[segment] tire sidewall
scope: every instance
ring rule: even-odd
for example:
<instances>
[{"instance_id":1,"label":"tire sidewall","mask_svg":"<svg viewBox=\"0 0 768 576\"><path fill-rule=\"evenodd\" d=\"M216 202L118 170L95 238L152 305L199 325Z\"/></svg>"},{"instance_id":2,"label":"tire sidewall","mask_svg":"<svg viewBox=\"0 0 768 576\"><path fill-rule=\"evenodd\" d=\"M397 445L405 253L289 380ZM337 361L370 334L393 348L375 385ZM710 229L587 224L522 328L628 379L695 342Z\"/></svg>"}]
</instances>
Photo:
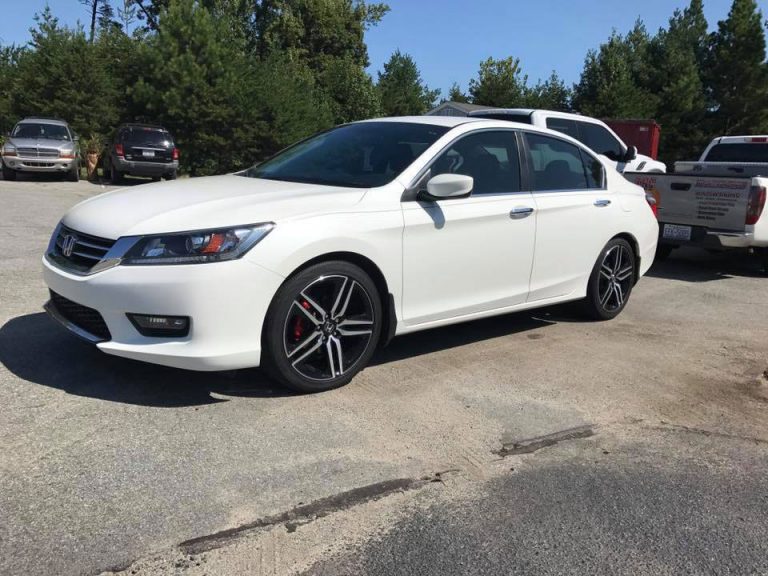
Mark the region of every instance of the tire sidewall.
<instances>
[{"instance_id":1,"label":"tire sidewall","mask_svg":"<svg viewBox=\"0 0 768 576\"><path fill-rule=\"evenodd\" d=\"M622 238L614 238L605 245L596 261L589 279L587 299L587 305L589 314L596 320L609 320L614 318L620 314L626 306L630 298L636 279L637 272L636 255L634 250L629 242ZM633 268L632 277L628 290L625 295L624 301L621 307L615 310L609 311L604 309L600 303L599 286L600 269L605 258L609 250L620 245L628 249L632 257L632 264Z\"/></svg>"},{"instance_id":2,"label":"tire sidewall","mask_svg":"<svg viewBox=\"0 0 768 576\"><path fill-rule=\"evenodd\" d=\"M316 392L334 389L349 383L355 375L365 368L376 350L381 334L383 323L382 297L368 274L356 265L343 261L329 261L313 265L295 274L285 281L275 295L266 315L262 341L262 367L271 377L289 388L302 392ZM373 333L365 351L352 368L340 377L326 381L314 381L299 374L291 365L285 354L283 344L285 319L298 293L319 277L337 274L348 276L359 283L365 290L370 298L374 316Z\"/></svg>"}]
</instances>

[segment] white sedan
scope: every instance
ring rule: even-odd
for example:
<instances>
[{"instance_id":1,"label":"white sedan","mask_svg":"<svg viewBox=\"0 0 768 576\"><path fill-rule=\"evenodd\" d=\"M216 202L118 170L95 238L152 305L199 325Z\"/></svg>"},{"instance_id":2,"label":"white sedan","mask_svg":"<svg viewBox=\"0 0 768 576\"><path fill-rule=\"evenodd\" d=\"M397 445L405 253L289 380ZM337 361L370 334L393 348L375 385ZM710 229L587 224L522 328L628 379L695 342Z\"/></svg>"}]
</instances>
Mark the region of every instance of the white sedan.
<instances>
[{"instance_id":1,"label":"white sedan","mask_svg":"<svg viewBox=\"0 0 768 576\"><path fill-rule=\"evenodd\" d=\"M368 363L376 348L398 334L580 299L591 318L611 319L622 311L638 278L652 265L659 230L643 189L625 180L605 158L597 156L575 140L555 131L497 120L438 117L410 117L372 120L340 126L304 140L251 169L232 175L182 180L113 191L87 200L69 210L56 229L43 260L45 280L52 294L46 308L56 320L106 353L179 368L213 371L261 366L279 382L302 391L319 391L345 385Z\"/></svg>"}]
</instances>

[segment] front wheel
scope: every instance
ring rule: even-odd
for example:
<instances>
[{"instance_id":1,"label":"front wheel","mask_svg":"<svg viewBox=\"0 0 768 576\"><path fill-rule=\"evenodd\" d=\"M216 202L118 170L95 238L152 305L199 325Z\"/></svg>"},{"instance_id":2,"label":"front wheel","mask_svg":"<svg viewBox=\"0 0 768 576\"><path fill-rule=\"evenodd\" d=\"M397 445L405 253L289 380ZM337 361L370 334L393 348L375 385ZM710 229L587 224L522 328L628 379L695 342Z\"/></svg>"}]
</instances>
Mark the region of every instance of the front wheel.
<instances>
[{"instance_id":1,"label":"front wheel","mask_svg":"<svg viewBox=\"0 0 768 576\"><path fill-rule=\"evenodd\" d=\"M590 317L596 320L608 320L616 317L625 307L635 283L636 267L634 251L629 243L621 238L613 238L603 249L595 264L589 280L587 296L585 303L586 311Z\"/></svg>"},{"instance_id":2,"label":"front wheel","mask_svg":"<svg viewBox=\"0 0 768 576\"><path fill-rule=\"evenodd\" d=\"M15 181L17 176L17 175L16 171L7 167L3 165L2 167L2 171L3 179L7 181Z\"/></svg>"},{"instance_id":3,"label":"front wheel","mask_svg":"<svg viewBox=\"0 0 768 576\"><path fill-rule=\"evenodd\" d=\"M67 177L66 179L71 182L79 182L80 178L80 173L79 166L75 166L75 168L67 173Z\"/></svg>"},{"instance_id":4,"label":"front wheel","mask_svg":"<svg viewBox=\"0 0 768 576\"><path fill-rule=\"evenodd\" d=\"M381 298L371 278L360 268L348 262L332 261L311 266L292 277L279 289L268 311L263 338L263 368L278 382L301 392L314 392L332 389L346 384L367 365L375 350L381 334L382 320Z\"/></svg>"}]
</instances>

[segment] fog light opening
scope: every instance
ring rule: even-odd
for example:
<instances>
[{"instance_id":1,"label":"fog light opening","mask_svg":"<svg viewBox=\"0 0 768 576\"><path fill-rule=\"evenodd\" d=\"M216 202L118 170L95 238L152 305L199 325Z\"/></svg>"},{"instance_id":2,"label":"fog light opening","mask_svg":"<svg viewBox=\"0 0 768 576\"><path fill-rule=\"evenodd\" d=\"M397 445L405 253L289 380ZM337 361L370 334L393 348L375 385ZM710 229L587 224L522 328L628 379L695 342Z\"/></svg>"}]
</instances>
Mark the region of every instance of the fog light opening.
<instances>
[{"instance_id":1,"label":"fog light opening","mask_svg":"<svg viewBox=\"0 0 768 576\"><path fill-rule=\"evenodd\" d=\"M136 314L128 313L127 316L139 333L144 336L155 337L183 337L188 335L190 326L190 318L185 316L176 316L154 315Z\"/></svg>"}]
</instances>

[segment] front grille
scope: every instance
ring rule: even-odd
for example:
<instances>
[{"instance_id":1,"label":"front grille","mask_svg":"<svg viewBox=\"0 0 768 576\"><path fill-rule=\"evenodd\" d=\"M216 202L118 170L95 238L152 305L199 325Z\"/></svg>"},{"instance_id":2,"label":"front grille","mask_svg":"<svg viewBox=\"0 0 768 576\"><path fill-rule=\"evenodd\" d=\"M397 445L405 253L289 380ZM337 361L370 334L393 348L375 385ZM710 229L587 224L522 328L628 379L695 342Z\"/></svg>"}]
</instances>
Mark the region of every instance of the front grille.
<instances>
[{"instance_id":1,"label":"front grille","mask_svg":"<svg viewBox=\"0 0 768 576\"><path fill-rule=\"evenodd\" d=\"M60 153L58 149L50 148L42 148L20 147L17 149L17 153L20 157L31 158L59 158Z\"/></svg>"},{"instance_id":2,"label":"front grille","mask_svg":"<svg viewBox=\"0 0 768 576\"><path fill-rule=\"evenodd\" d=\"M60 225L52 252L51 257L62 266L83 273L90 271L95 265L101 261L113 246L115 241L81 233Z\"/></svg>"},{"instance_id":3,"label":"front grille","mask_svg":"<svg viewBox=\"0 0 768 576\"><path fill-rule=\"evenodd\" d=\"M94 336L103 341L110 340L111 336L110 332L103 318L99 312L91 308L76 303L50 290L51 303L55 308L59 315L77 327Z\"/></svg>"},{"instance_id":4,"label":"front grille","mask_svg":"<svg viewBox=\"0 0 768 576\"><path fill-rule=\"evenodd\" d=\"M52 167L56 164L48 162L42 162L23 160L23 164L24 166L33 167Z\"/></svg>"}]
</instances>

